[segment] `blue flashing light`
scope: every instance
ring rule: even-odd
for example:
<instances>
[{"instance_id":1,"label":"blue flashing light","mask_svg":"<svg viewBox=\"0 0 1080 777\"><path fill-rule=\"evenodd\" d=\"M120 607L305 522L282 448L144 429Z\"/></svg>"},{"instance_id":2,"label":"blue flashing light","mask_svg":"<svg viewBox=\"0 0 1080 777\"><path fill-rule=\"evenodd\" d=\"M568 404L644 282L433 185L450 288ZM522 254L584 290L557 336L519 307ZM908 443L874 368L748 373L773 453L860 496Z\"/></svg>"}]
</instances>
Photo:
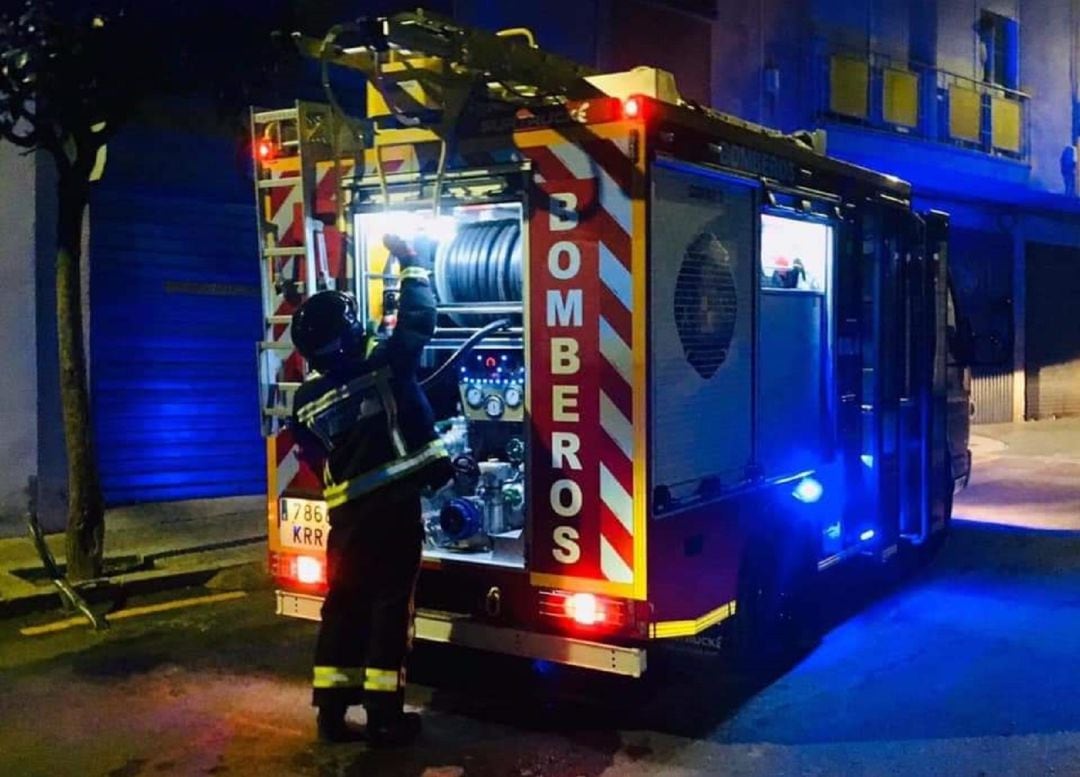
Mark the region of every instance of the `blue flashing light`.
<instances>
[{"instance_id":1,"label":"blue flashing light","mask_svg":"<svg viewBox=\"0 0 1080 777\"><path fill-rule=\"evenodd\" d=\"M548 676L553 675L556 671L557 665L552 662L540 659L534 659L532 662L532 670L537 674L543 676Z\"/></svg>"},{"instance_id":2,"label":"blue flashing light","mask_svg":"<svg viewBox=\"0 0 1080 777\"><path fill-rule=\"evenodd\" d=\"M870 454L864 454L860 456L860 459L864 465L868 468L873 468L874 464L874 456Z\"/></svg>"},{"instance_id":3,"label":"blue flashing light","mask_svg":"<svg viewBox=\"0 0 1080 777\"><path fill-rule=\"evenodd\" d=\"M872 529L867 529L862 532L859 536L860 541L864 542L873 539L875 535L875 531Z\"/></svg>"},{"instance_id":4,"label":"blue flashing light","mask_svg":"<svg viewBox=\"0 0 1080 777\"><path fill-rule=\"evenodd\" d=\"M797 485L792 494L797 500L806 504L811 504L819 501L823 493L823 488L820 482L811 477L804 477Z\"/></svg>"}]
</instances>

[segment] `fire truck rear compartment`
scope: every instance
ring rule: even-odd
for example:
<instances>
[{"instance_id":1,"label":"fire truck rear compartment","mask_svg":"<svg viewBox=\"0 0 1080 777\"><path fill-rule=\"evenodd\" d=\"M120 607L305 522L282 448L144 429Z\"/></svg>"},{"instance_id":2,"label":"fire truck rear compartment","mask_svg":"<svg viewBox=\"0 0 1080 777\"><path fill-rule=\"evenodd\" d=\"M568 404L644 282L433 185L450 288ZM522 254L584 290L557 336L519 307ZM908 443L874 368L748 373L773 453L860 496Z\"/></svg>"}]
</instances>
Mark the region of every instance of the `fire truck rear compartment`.
<instances>
[{"instance_id":1,"label":"fire truck rear compartment","mask_svg":"<svg viewBox=\"0 0 1080 777\"><path fill-rule=\"evenodd\" d=\"M354 216L363 312L369 320L392 325L396 298L396 272L381 241L388 232L433 243L431 280L438 304L438 328L422 359L422 379L436 415L438 432L453 461L454 478L445 486L424 496L424 519L427 536L424 553L428 559L493 565L508 568L524 568L527 439L524 422L527 389L523 306L524 264L524 235L520 202L449 205L437 216L432 208L359 211ZM461 351L472 340L473 346Z\"/></svg>"}]
</instances>

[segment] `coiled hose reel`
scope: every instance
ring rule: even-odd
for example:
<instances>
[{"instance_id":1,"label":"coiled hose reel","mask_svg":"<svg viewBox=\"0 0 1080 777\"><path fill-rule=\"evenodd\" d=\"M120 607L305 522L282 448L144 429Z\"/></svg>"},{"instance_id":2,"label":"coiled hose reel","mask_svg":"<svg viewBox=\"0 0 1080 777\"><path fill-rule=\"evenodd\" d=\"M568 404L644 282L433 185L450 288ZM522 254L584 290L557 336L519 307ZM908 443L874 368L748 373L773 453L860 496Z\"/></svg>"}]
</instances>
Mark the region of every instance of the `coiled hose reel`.
<instances>
[{"instance_id":1,"label":"coiled hose reel","mask_svg":"<svg viewBox=\"0 0 1080 777\"><path fill-rule=\"evenodd\" d=\"M521 303L523 293L521 226L517 219L493 220L462 225L452 240L440 243L436 253L433 277L435 290L441 305L452 307L490 303ZM463 311L450 311L449 316L459 327L477 327L492 321L495 315Z\"/></svg>"}]
</instances>

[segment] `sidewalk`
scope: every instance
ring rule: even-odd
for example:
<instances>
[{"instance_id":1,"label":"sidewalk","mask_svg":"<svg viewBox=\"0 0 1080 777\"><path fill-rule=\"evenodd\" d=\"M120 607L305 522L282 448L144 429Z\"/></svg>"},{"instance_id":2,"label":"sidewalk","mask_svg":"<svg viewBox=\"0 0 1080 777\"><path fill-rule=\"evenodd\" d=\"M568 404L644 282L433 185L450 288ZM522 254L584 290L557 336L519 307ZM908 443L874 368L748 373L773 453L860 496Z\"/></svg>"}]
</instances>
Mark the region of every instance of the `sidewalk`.
<instances>
[{"instance_id":1,"label":"sidewalk","mask_svg":"<svg viewBox=\"0 0 1080 777\"><path fill-rule=\"evenodd\" d=\"M123 595L201 583L223 569L248 565L265 565L265 497L256 496L132 506L111 510L106 514L105 552L109 594ZM29 534L23 536L0 539L0 618L34 611L60 607L60 597L45 574ZM59 565L64 563L64 534L53 534L46 539Z\"/></svg>"},{"instance_id":2,"label":"sidewalk","mask_svg":"<svg viewBox=\"0 0 1080 777\"><path fill-rule=\"evenodd\" d=\"M957 519L1032 529L1065 532L1080 532L1080 417L1045 421L974 426L970 446L973 456L972 476L968 488L956 495L954 513Z\"/></svg>"},{"instance_id":3,"label":"sidewalk","mask_svg":"<svg viewBox=\"0 0 1080 777\"><path fill-rule=\"evenodd\" d=\"M1065 418L1053 420L977 425L972 427L971 449L976 457L982 447L984 453L1001 453L1008 456L1035 456L1080 462L1080 418Z\"/></svg>"}]
</instances>

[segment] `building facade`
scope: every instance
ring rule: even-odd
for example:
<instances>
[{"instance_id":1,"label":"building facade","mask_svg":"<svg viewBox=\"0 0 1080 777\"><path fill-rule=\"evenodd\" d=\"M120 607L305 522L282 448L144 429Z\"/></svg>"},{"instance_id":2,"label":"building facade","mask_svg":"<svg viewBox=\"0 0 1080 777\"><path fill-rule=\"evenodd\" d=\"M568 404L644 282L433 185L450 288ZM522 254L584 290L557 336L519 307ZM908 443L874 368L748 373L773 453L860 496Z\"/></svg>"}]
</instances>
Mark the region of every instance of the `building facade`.
<instances>
[{"instance_id":1,"label":"building facade","mask_svg":"<svg viewBox=\"0 0 1080 777\"><path fill-rule=\"evenodd\" d=\"M951 259L958 299L980 336L994 346L973 373L975 422L993 422L1080 414L1080 203L1076 198L1079 4L1074 0L682 0L669 2L621 1L600 3L597 61L601 67L620 69L646 63L674 71L684 97L782 130L822 129L829 154L912 181L921 207L945 210L952 219Z\"/></svg>"},{"instance_id":2,"label":"building facade","mask_svg":"<svg viewBox=\"0 0 1080 777\"><path fill-rule=\"evenodd\" d=\"M38 410L36 350L37 344L35 276L35 211L34 206L35 158L22 154L15 146L0 143L0 178L7 187L18 188L22 196L0 196L0 234L4 235L3 280L0 284L0 354L4 355L5 367L0 372L0 392L4 396L0 406L0 458L5 464L0 469L0 522L16 522L27 506L26 491L28 478L35 474L38 450L37 417Z\"/></svg>"}]
</instances>

